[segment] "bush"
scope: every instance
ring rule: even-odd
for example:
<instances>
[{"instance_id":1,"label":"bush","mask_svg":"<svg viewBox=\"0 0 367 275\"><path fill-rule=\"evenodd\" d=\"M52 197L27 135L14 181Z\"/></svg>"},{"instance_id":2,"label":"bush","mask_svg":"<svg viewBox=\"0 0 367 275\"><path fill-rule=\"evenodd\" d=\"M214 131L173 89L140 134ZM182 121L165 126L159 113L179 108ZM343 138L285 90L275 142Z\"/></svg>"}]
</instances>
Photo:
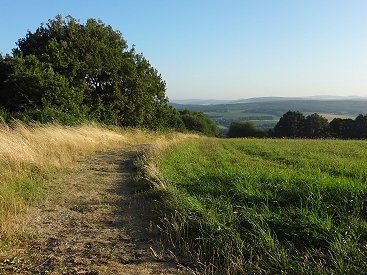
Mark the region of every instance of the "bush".
<instances>
[{"instance_id":1,"label":"bush","mask_svg":"<svg viewBox=\"0 0 367 275\"><path fill-rule=\"evenodd\" d=\"M219 128L215 123L202 112L192 111L185 109L186 110L180 112L182 120L184 123L187 130L202 133L207 136L216 137L220 137L221 135Z\"/></svg>"},{"instance_id":2,"label":"bush","mask_svg":"<svg viewBox=\"0 0 367 275\"><path fill-rule=\"evenodd\" d=\"M265 131L256 127L253 122L252 122L233 121L230 125L228 133L227 132L227 137L231 138L252 137L265 137L266 135Z\"/></svg>"}]
</instances>

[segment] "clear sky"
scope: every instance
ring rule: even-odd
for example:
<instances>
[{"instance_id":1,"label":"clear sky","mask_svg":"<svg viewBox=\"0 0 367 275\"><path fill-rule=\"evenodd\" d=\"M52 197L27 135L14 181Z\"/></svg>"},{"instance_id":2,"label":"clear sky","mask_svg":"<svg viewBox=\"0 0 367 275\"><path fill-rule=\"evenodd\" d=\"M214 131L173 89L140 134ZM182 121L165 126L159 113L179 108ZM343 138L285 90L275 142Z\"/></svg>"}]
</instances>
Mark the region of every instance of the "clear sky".
<instances>
[{"instance_id":1,"label":"clear sky","mask_svg":"<svg viewBox=\"0 0 367 275\"><path fill-rule=\"evenodd\" d=\"M61 1L45 0L0 0L0 53L10 53L18 39L25 37L27 30L34 31L43 23L59 14L63 16L70 15L84 23L89 18L101 19L106 25L111 25L113 29L121 31L129 46L136 45L137 52L141 52L159 72L167 84L167 96L171 99L235 99L265 96L354 95L367 96L367 0L167 0L65 0Z\"/></svg>"}]
</instances>

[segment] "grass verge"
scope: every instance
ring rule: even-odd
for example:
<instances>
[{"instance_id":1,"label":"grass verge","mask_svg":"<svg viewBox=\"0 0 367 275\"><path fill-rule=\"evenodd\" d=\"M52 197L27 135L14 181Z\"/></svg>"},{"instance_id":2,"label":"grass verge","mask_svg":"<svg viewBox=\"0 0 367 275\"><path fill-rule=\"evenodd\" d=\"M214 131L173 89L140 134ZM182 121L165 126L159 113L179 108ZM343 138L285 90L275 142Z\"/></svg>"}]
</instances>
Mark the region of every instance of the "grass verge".
<instances>
[{"instance_id":1,"label":"grass verge","mask_svg":"<svg viewBox=\"0 0 367 275\"><path fill-rule=\"evenodd\" d=\"M49 187L53 177L58 173L66 168L71 163L95 152L131 145L148 143L163 144L169 140L184 139L185 135L173 133L160 133L135 129L108 128L97 124L92 124L70 127L51 124L47 125L36 124L26 125L20 122L15 122L10 125L0 122L0 242L0 251L5 248L17 242L24 237L23 233L24 225L22 215L31 205L43 201L45 192Z\"/></svg>"},{"instance_id":2,"label":"grass verge","mask_svg":"<svg viewBox=\"0 0 367 275\"><path fill-rule=\"evenodd\" d=\"M142 164L145 175L151 182L159 196L160 206L162 210L162 228L171 246L179 249L196 262L198 269L207 274L365 274L367 267L367 168L367 143L362 141L318 140L292 140L246 139L224 140L203 138L198 140L177 143L168 150L153 152Z\"/></svg>"}]
</instances>

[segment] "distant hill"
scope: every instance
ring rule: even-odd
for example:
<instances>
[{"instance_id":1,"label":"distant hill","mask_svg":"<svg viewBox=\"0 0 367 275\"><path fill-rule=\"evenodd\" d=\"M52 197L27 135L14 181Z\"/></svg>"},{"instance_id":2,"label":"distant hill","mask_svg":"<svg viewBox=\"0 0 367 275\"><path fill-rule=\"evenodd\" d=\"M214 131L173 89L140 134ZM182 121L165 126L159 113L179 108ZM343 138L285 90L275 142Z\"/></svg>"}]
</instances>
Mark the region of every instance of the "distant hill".
<instances>
[{"instance_id":1,"label":"distant hill","mask_svg":"<svg viewBox=\"0 0 367 275\"><path fill-rule=\"evenodd\" d=\"M187 105L210 105L223 104L230 103L233 101L229 100L225 100L207 99L181 99L183 100L177 99L170 99L170 101L171 103Z\"/></svg>"},{"instance_id":2,"label":"distant hill","mask_svg":"<svg viewBox=\"0 0 367 275\"><path fill-rule=\"evenodd\" d=\"M223 129L227 129L232 121L252 121L259 127L265 129L273 128L279 120L282 115L289 111L300 111L306 116L313 113L317 113L331 120L336 117L353 119L360 114L367 115L367 101L364 97L352 100L341 97L333 97L333 100L328 99L329 97L296 98L266 97L262 98L254 98L235 101L223 104L184 104L170 103L171 106L178 110L188 109L194 111L202 111L209 117L219 126Z\"/></svg>"},{"instance_id":3,"label":"distant hill","mask_svg":"<svg viewBox=\"0 0 367 275\"><path fill-rule=\"evenodd\" d=\"M242 103L219 104L213 105L189 105L170 103L174 108L180 110L187 109L206 112L227 112L235 110L240 110L244 112L259 113L266 113L280 116L289 110L311 113L315 113L346 114L352 115L365 114L367 113L367 100L290 100L278 100L276 101L265 101Z\"/></svg>"},{"instance_id":4,"label":"distant hill","mask_svg":"<svg viewBox=\"0 0 367 275\"><path fill-rule=\"evenodd\" d=\"M227 100L205 99L174 99L170 100L170 104L193 105L208 105L229 104L241 103L264 102L269 102L286 101L305 100L334 101L345 101L356 100L367 101L367 97L351 96L337 96L321 95L319 96L297 97L259 97L243 99L233 100Z\"/></svg>"}]
</instances>

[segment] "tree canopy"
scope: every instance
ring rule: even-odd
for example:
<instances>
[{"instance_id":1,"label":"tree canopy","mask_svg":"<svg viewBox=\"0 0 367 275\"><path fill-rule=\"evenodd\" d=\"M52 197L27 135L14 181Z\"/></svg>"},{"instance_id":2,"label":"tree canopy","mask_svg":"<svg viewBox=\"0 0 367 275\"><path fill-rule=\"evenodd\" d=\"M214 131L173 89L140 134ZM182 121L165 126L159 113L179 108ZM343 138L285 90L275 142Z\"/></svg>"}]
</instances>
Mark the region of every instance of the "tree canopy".
<instances>
[{"instance_id":1,"label":"tree canopy","mask_svg":"<svg viewBox=\"0 0 367 275\"><path fill-rule=\"evenodd\" d=\"M70 16L63 18L59 15L54 19L42 25L34 32L28 31L25 37L18 40L16 48L12 50L12 55L0 56L0 108L19 115L42 121L49 121L54 118L66 122L72 119L90 119L120 126L141 126L155 129L162 127L183 127L179 113L168 105L168 99L165 94L166 86L160 75L141 54L136 53L134 47L128 49L127 42L123 39L122 34L100 20L90 19L84 24Z\"/></svg>"},{"instance_id":2,"label":"tree canopy","mask_svg":"<svg viewBox=\"0 0 367 275\"><path fill-rule=\"evenodd\" d=\"M238 121L234 121L230 123L229 130L228 129L227 137L231 138L250 137L265 137L266 135L265 131L256 127L254 123L250 121L246 122Z\"/></svg>"},{"instance_id":3,"label":"tree canopy","mask_svg":"<svg viewBox=\"0 0 367 275\"><path fill-rule=\"evenodd\" d=\"M278 137L302 137L303 135L304 130L305 118L303 114L301 112L297 111L288 111L288 112L284 114L274 128L275 135Z\"/></svg>"},{"instance_id":4,"label":"tree canopy","mask_svg":"<svg viewBox=\"0 0 367 275\"><path fill-rule=\"evenodd\" d=\"M327 119L323 117L316 113L315 113L306 117L304 124L304 136L308 138L319 138L328 137L329 135L329 123Z\"/></svg>"},{"instance_id":5,"label":"tree canopy","mask_svg":"<svg viewBox=\"0 0 367 275\"><path fill-rule=\"evenodd\" d=\"M220 137L221 135L220 131L217 125L209 118L202 112L195 111L191 111L187 109L186 109L180 112L183 121L187 130L192 131L199 132L204 134L208 136L216 137Z\"/></svg>"}]
</instances>

